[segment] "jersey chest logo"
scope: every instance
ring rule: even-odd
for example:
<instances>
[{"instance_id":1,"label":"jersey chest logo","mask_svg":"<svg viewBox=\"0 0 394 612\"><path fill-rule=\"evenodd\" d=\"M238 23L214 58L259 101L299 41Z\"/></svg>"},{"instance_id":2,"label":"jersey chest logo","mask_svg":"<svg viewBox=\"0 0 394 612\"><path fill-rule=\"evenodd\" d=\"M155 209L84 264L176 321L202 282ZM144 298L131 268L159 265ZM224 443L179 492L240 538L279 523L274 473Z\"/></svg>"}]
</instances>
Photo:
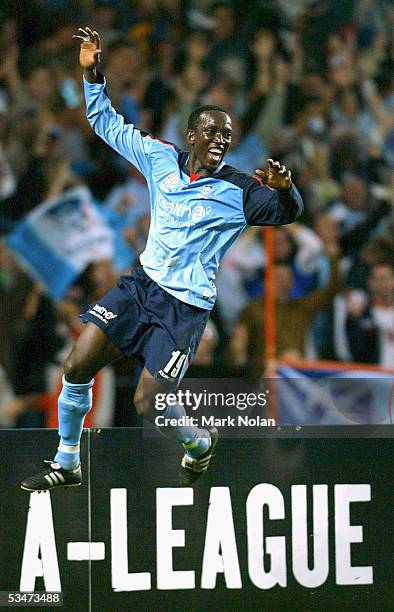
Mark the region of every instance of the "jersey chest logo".
<instances>
[{"instance_id":1,"label":"jersey chest logo","mask_svg":"<svg viewBox=\"0 0 394 612\"><path fill-rule=\"evenodd\" d=\"M169 175L164 179L163 184L165 189L170 190L174 188L178 184L180 179L178 175L174 173L173 173Z\"/></svg>"}]
</instances>

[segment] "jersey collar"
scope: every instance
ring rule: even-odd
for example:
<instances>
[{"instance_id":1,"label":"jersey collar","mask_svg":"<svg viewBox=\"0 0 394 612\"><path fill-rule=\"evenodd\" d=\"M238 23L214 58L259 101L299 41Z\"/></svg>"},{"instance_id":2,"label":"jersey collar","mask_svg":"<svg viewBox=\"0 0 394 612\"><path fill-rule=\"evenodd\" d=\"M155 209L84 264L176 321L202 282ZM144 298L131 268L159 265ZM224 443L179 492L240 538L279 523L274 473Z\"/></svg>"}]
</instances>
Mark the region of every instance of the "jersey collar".
<instances>
[{"instance_id":1,"label":"jersey collar","mask_svg":"<svg viewBox=\"0 0 394 612\"><path fill-rule=\"evenodd\" d=\"M190 183L201 178L198 174L190 173L187 167L187 163L189 159L189 151L182 151L179 155L178 159L178 163L180 168L186 175L190 177ZM216 174L221 170L225 164L224 159L218 166L212 175ZM208 176L203 178L209 178Z\"/></svg>"}]
</instances>

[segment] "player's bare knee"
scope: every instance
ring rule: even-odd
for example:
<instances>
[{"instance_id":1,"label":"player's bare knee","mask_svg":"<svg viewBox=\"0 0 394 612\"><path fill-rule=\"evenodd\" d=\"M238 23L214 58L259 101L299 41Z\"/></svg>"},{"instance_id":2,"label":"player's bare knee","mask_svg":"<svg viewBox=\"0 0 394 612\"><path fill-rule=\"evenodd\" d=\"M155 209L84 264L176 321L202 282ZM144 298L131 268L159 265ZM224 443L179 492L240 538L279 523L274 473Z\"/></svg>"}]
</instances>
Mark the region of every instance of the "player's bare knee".
<instances>
[{"instance_id":1,"label":"player's bare knee","mask_svg":"<svg viewBox=\"0 0 394 612\"><path fill-rule=\"evenodd\" d=\"M89 382L93 377L84 364L71 354L66 360L64 364L64 372L66 380L71 383L78 384L78 383L83 384Z\"/></svg>"}]
</instances>

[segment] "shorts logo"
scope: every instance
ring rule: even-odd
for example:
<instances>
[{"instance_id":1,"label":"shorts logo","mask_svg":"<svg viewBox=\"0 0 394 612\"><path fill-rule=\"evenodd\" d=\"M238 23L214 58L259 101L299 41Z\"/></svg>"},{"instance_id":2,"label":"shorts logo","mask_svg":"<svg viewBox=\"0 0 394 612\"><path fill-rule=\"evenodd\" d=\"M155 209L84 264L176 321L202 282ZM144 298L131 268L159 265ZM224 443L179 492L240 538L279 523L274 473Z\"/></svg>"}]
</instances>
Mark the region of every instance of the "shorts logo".
<instances>
[{"instance_id":1,"label":"shorts logo","mask_svg":"<svg viewBox=\"0 0 394 612\"><path fill-rule=\"evenodd\" d=\"M171 378L175 379L178 375L187 356L187 354L183 354L178 350L172 352L172 356L164 368L158 372L163 378L167 379Z\"/></svg>"},{"instance_id":2,"label":"shorts logo","mask_svg":"<svg viewBox=\"0 0 394 612\"><path fill-rule=\"evenodd\" d=\"M112 313L114 312L108 311L105 307L98 305L100 304L95 304L95 305L90 311L89 309L89 313L95 316L100 319L103 323L108 324L109 321L116 318L119 315Z\"/></svg>"}]
</instances>

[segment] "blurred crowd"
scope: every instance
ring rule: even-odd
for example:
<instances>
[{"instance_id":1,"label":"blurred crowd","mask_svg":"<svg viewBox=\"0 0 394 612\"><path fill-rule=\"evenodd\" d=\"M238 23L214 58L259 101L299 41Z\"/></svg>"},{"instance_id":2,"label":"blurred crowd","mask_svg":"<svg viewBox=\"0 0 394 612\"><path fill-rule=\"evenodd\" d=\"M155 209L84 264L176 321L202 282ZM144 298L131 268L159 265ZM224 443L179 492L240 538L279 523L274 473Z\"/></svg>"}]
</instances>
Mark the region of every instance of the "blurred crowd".
<instances>
[{"instance_id":1,"label":"blurred crowd","mask_svg":"<svg viewBox=\"0 0 394 612\"><path fill-rule=\"evenodd\" d=\"M299 222L275 230L274 245L278 359L314 359L365 363L394 368L394 5L388 0L244 0L240 2L200 0L30 0L22 3L2 2L0 12L0 231L3 239L40 203L80 184L87 187L95 200L122 219L122 232L138 263L149 226L149 195L143 177L95 136L86 122L77 44L72 37L80 26L89 25L99 32L102 42L101 67L112 103L130 122L183 148L188 113L198 104L218 104L227 108L233 119L233 143L226 162L252 174L271 157L287 165L305 201L305 213ZM119 274L110 259L93 260L61 301L51 300L2 240L0 244L0 427L56 426L56 395L61 383L61 363L82 328L78 314L112 287ZM248 228L227 254L217 278L218 300L189 376L262 376L266 367L264 336L264 272L266 259L261 228ZM86 425L138 425L131 398L140 367L126 358L103 371L96 382L95 405Z\"/></svg>"}]
</instances>

